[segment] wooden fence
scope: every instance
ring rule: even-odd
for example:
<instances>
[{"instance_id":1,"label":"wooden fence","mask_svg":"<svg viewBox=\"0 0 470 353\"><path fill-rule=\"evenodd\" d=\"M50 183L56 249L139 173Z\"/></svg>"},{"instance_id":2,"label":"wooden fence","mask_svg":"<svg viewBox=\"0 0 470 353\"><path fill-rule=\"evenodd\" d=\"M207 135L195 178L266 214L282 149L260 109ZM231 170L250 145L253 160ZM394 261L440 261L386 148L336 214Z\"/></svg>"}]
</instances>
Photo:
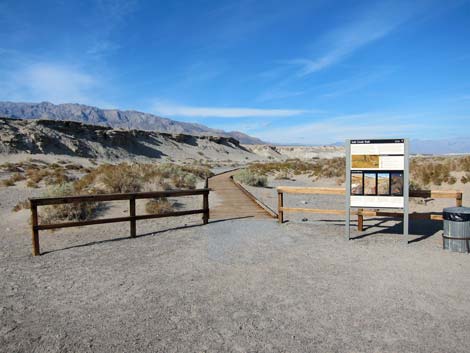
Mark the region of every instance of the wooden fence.
<instances>
[{"instance_id":1,"label":"wooden fence","mask_svg":"<svg viewBox=\"0 0 470 353\"><path fill-rule=\"evenodd\" d=\"M324 209L300 208L284 207L284 194L311 194L334 195L345 195L345 188L330 188L308 187L277 187L278 197L278 219L279 223L283 223L284 219L284 212L305 212L321 214L334 214L339 215L346 214L345 210ZM455 206L462 207L462 192L458 191L426 190L410 191L410 197L423 198L450 198L455 199ZM358 216L358 230L363 232L363 222L364 216L385 216L398 218L403 217L403 213L398 212L378 211L359 209L351 213ZM442 214L430 213L411 213L409 218L420 219L443 220Z\"/></svg>"},{"instance_id":2,"label":"wooden fence","mask_svg":"<svg viewBox=\"0 0 470 353\"><path fill-rule=\"evenodd\" d=\"M39 231L61 228L121 222L130 222L130 237L136 237L136 221L149 219L197 214L202 213L203 224L207 224L209 219L209 195L210 189L204 188L205 189L187 190L176 190L153 192L127 193L117 194L103 194L79 196L56 197L42 198L30 198L32 233L32 252L33 256L40 255ZM121 201L119 200L129 200L129 216L110 218L68 222L57 223L53 224L39 224L38 217L38 206L69 204L71 203L92 202ZM136 215L136 200L141 199L147 199L167 197L193 196L194 195L203 195L202 209L167 212L163 214L154 214Z\"/></svg>"}]
</instances>

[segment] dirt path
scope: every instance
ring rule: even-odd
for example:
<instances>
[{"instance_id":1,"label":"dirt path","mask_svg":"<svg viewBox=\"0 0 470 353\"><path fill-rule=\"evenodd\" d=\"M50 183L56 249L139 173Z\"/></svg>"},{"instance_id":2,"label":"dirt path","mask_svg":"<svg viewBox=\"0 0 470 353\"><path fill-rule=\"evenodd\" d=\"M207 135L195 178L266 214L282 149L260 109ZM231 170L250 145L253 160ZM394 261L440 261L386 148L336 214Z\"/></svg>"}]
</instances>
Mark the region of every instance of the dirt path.
<instances>
[{"instance_id":1,"label":"dirt path","mask_svg":"<svg viewBox=\"0 0 470 353\"><path fill-rule=\"evenodd\" d=\"M222 202L210 209L210 219L228 219L246 217L250 217L260 219L272 219L272 217L261 207L252 200L235 185L230 178L236 171L231 171L217 175L209 179L208 185Z\"/></svg>"}]
</instances>

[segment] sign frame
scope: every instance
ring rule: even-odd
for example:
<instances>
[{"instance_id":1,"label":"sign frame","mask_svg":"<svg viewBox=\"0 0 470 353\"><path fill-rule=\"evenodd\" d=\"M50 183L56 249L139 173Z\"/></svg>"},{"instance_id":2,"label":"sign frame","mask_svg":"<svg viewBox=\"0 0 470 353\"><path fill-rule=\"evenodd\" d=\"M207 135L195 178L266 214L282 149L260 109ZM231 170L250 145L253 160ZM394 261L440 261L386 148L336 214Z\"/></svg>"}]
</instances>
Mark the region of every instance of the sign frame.
<instances>
[{"instance_id":1,"label":"sign frame","mask_svg":"<svg viewBox=\"0 0 470 353\"><path fill-rule=\"evenodd\" d=\"M345 232L345 236L347 240L351 239L350 229L351 213L351 209L367 209L374 208L372 209L382 208L403 209L403 235L406 242L409 232L409 139L405 138L400 139L347 139L345 142L346 170L346 193L345 191L346 198L345 203L346 207ZM373 141L377 141L377 143L398 143L397 140L404 144L403 158L404 158L403 173L403 207L386 207L380 206L376 207L362 206L352 206L351 203L351 191L351 172L355 170L351 168L351 162L352 158L351 149L351 141L357 142L360 141L365 141L365 144L373 144Z\"/></svg>"}]
</instances>

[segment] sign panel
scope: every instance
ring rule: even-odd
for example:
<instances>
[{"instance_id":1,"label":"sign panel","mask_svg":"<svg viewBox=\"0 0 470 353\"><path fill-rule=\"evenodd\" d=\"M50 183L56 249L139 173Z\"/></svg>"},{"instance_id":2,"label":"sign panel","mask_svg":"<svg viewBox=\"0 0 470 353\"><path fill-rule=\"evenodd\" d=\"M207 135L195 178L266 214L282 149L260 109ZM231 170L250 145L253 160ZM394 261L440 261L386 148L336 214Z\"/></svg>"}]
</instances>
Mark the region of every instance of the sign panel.
<instances>
[{"instance_id":1,"label":"sign panel","mask_svg":"<svg viewBox=\"0 0 470 353\"><path fill-rule=\"evenodd\" d=\"M404 218L403 229L404 236L408 234L408 196L409 192L408 149L408 139L366 139L362 140L346 140L346 151L346 236L350 240L350 208L372 208L377 209L384 208L403 209Z\"/></svg>"},{"instance_id":2,"label":"sign panel","mask_svg":"<svg viewBox=\"0 0 470 353\"><path fill-rule=\"evenodd\" d=\"M350 140L350 168L349 172L350 182L350 207L369 207L404 208L403 187L404 181L405 159L405 143L404 139L396 139L392 140Z\"/></svg>"}]
</instances>

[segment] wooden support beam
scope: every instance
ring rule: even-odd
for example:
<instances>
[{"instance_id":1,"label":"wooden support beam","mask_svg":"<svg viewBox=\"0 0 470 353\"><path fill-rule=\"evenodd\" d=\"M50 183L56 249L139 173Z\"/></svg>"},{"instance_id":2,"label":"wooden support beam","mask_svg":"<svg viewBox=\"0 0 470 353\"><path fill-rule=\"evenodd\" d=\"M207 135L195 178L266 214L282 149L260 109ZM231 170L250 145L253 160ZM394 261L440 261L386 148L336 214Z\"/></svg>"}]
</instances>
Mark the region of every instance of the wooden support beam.
<instances>
[{"instance_id":1,"label":"wooden support beam","mask_svg":"<svg viewBox=\"0 0 470 353\"><path fill-rule=\"evenodd\" d=\"M132 198L128 201L130 202L129 213L130 218L131 216L130 223L130 237L132 238L136 237L136 222L135 218L136 214L136 202L135 198Z\"/></svg>"},{"instance_id":2,"label":"wooden support beam","mask_svg":"<svg viewBox=\"0 0 470 353\"><path fill-rule=\"evenodd\" d=\"M209 207L209 192L203 194L203 224L208 224L210 214L208 213L210 212Z\"/></svg>"},{"instance_id":3,"label":"wooden support beam","mask_svg":"<svg viewBox=\"0 0 470 353\"><path fill-rule=\"evenodd\" d=\"M283 222L284 203L283 202L283 192L278 190L278 222L282 224Z\"/></svg>"},{"instance_id":4,"label":"wooden support beam","mask_svg":"<svg viewBox=\"0 0 470 353\"><path fill-rule=\"evenodd\" d=\"M363 210L361 209L359 209L357 213L358 217L358 221L357 228L359 232L361 232L365 229L363 229L363 225L364 217L362 213Z\"/></svg>"},{"instance_id":5,"label":"wooden support beam","mask_svg":"<svg viewBox=\"0 0 470 353\"><path fill-rule=\"evenodd\" d=\"M345 195L345 188L337 188L315 187L301 187L281 186L277 188L277 190L284 193L295 194L312 194L335 195ZM410 192L410 197L427 198L449 198L462 199L462 192L454 190L414 190Z\"/></svg>"},{"instance_id":6,"label":"wooden support beam","mask_svg":"<svg viewBox=\"0 0 470 353\"><path fill-rule=\"evenodd\" d=\"M131 198L138 199L144 199L166 197L191 196L196 195L202 195L206 192L211 191L208 189L198 189L194 190L173 190L153 192L128 193L118 194L109 194L87 195L75 196L40 198L31 198L30 202L38 206L84 202L100 202L109 201L130 200Z\"/></svg>"},{"instance_id":7,"label":"wooden support beam","mask_svg":"<svg viewBox=\"0 0 470 353\"><path fill-rule=\"evenodd\" d=\"M38 215L37 206L32 203L30 203L31 213L32 235L32 256L36 256L40 255L39 234L38 223Z\"/></svg>"},{"instance_id":8,"label":"wooden support beam","mask_svg":"<svg viewBox=\"0 0 470 353\"><path fill-rule=\"evenodd\" d=\"M301 213L305 212L310 213L329 214L333 214L340 215L345 214L345 210L339 210L323 209L303 208L279 207L279 212L301 212Z\"/></svg>"}]
</instances>

